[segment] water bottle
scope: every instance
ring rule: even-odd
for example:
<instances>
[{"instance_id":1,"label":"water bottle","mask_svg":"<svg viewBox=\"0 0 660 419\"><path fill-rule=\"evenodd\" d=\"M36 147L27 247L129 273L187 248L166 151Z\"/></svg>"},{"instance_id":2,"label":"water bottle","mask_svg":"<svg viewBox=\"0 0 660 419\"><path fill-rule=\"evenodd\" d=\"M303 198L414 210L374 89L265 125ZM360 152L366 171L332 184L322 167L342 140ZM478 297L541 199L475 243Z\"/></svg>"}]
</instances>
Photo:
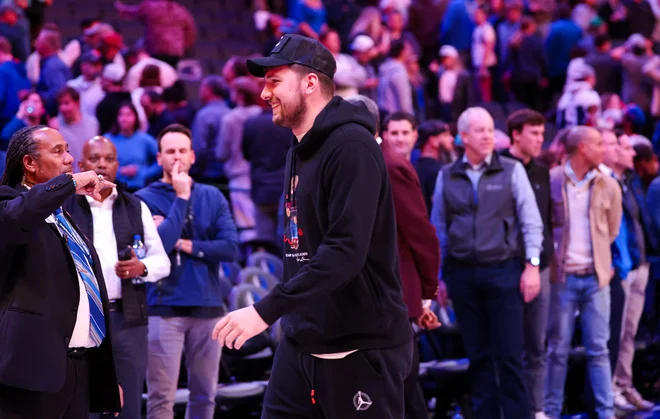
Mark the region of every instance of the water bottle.
<instances>
[{"instance_id":1,"label":"water bottle","mask_svg":"<svg viewBox=\"0 0 660 419\"><path fill-rule=\"evenodd\" d=\"M132 247L138 259L143 259L146 255L146 250L142 241L140 235L134 235L134 241ZM143 279L138 277L133 279L132 282L135 286L143 283Z\"/></svg>"},{"instance_id":2,"label":"water bottle","mask_svg":"<svg viewBox=\"0 0 660 419\"><path fill-rule=\"evenodd\" d=\"M461 414L460 407L457 406L455 412L454 416L452 416L452 419L464 419L464 416Z\"/></svg>"},{"instance_id":3,"label":"water bottle","mask_svg":"<svg viewBox=\"0 0 660 419\"><path fill-rule=\"evenodd\" d=\"M132 247L138 259L143 259L146 255L146 250L142 241L141 240L141 236L139 235L134 235L134 241Z\"/></svg>"}]
</instances>

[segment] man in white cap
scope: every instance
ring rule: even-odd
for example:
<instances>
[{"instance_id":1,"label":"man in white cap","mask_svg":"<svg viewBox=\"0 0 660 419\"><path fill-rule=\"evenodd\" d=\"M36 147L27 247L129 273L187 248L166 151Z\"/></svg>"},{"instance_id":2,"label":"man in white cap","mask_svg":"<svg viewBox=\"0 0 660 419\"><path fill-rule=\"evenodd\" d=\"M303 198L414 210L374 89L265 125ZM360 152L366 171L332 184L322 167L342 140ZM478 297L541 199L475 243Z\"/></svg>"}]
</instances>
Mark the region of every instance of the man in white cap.
<instances>
[{"instance_id":1,"label":"man in white cap","mask_svg":"<svg viewBox=\"0 0 660 419\"><path fill-rule=\"evenodd\" d=\"M596 81L596 76L594 68L585 63L584 58L577 58L572 60L569 64L567 72L567 81L564 88L564 92L559 101L557 107L557 126L560 128L568 128L583 125L595 126L600 113L601 103L600 97L594 89Z\"/></svg>"},{"instance_id":2,"label":"man in white cap","mask_svg":"<svg viewBox=\"0 0 660 419\"><path fill-rule=\"evenodd\" d=\"M105 66L102 74L101 85L106 94L104 98L99 103L96 109L96 116L99 123L99 134L103 134L109 131L112 127L116 120L120 104L126 101L131 102L131 97L130 93L124 90L122 82L125 75L125 71L120 64L111 63Z\"/></svg>"},{"instance_id":3,"label":"man in white cap","mask_svg":"<svg viewBox=\"0 0 660 419\"><path fill-rule=\"evenodd\" d=\"M445 45L440 48L439 54L441 65L437 73L438 83L438 97L440 105L440 119L449 122L456 121L461 113L472 103L472 85L470 75L463 67L457 49L450 45Z\"/></svg>"},{"instance_id":4,"label":"man in white cap","mask_svg":"<svg viewBox=\"0 0 660 419\"><path fill-rule=\"evenodd\" d=\"M379 81L376 69L371 62L371 52L375 45L374 40L369 36L364 34L356 36L351 45L350 48L352 55L355 59L365 70L367 74L367 78L361 85L358 90L360 94L365 96L373 100L377 99L377 93L376 89Z\"/></svg>"},{"instance_id":5,"label":"man in white cap","mask_svg":"<svg viewBox=\"0 0 660 419\"><path fill-rule=\"evenodd\" d=\"M322 34L319 39L322 44L331 52L337 64L337 70L333 79L336 86L336 95L340 96L344 98L358 94L358 89L366 80L368 75L364 67L359 64L352 56L341 53L341 43L339 35L336 31L331 29Z\"/></svg>"}]
</instances>

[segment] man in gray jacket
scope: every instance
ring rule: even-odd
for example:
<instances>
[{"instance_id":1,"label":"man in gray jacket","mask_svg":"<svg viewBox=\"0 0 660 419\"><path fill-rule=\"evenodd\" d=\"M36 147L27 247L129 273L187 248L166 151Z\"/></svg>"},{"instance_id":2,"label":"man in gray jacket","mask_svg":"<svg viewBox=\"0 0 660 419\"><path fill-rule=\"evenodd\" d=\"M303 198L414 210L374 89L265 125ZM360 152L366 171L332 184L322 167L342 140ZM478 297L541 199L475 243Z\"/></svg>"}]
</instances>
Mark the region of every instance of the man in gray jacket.
<instances>
[{"instance_id":1,"label":"man in gray jacket","mask_svg":"<svg viewBox=\"0 0 660 419\"><path fill-rule=\"evenodd\" d=\"M469 108L458 118L458 129L465 147L464 157L441 170L436 183L431 220L436 228L443 256L442 273L456 312L462 337L470 362L473 390L473 405L477 419L500 418L502 413L505 418L530 418L532 413L526 391L522 363L523 331L523 303L533 300L540 291L540 277L539 268L543 237L543 224L532 188L522 163L494 154L494 120L484 108ZM521 232L524 240L518 240Z\"/></svg>"}]
</instances>

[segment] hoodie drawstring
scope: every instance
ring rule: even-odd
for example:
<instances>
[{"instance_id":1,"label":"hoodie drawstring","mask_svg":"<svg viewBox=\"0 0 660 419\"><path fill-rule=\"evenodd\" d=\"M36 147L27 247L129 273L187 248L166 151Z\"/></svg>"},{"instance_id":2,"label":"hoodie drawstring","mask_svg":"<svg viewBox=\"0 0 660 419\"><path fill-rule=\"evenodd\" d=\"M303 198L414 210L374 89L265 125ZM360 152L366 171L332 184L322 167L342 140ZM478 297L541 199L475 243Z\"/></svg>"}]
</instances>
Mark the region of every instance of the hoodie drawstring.
<instances>
[{"instance_id":1,"label":"hoodie drawstring","mask_svg":"<svg viewBox=\"0 0 660 419\"><path fill-rule=\"evenodd\" d=\"M316 405L316 396L314 387L315 377L315 359L311 356L308 357L311 359L304 360L305 354L299 352L299 364L300 370L307 383L310 390L310 398L312 405ZM305 368L305 361L309 361L308 363L310 368L307 371Z\"/></svg>"}]
</instances>

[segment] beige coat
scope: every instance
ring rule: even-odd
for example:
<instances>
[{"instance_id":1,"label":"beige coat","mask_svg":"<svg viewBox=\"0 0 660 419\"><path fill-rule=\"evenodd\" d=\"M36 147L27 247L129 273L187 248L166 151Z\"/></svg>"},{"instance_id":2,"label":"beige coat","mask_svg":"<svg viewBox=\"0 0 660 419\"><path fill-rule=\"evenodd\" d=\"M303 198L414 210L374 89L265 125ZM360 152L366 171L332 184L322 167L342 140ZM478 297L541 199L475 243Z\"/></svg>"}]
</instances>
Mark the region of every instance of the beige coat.
<instances>
[{"instance_id":1,"label":"beige coat","mask_svg":"<svg viewBox=\"0 0 660 419\"><path fill-rule=\"evenodd\" d=\"M612 263L611 246L618 234L622 217L622 195L620 187L615 179L599 172L591 182L590 189L589 219L595 271L600 287L608 285L612 275ZM551 195L553 235L555 251L552 263L552 280L565 282L564 264L567 255L569 224L570 220L567 200L566 183L568 179L563 165L553 168L550 172L550 191Z\"/></svg>"}]
</instances>

